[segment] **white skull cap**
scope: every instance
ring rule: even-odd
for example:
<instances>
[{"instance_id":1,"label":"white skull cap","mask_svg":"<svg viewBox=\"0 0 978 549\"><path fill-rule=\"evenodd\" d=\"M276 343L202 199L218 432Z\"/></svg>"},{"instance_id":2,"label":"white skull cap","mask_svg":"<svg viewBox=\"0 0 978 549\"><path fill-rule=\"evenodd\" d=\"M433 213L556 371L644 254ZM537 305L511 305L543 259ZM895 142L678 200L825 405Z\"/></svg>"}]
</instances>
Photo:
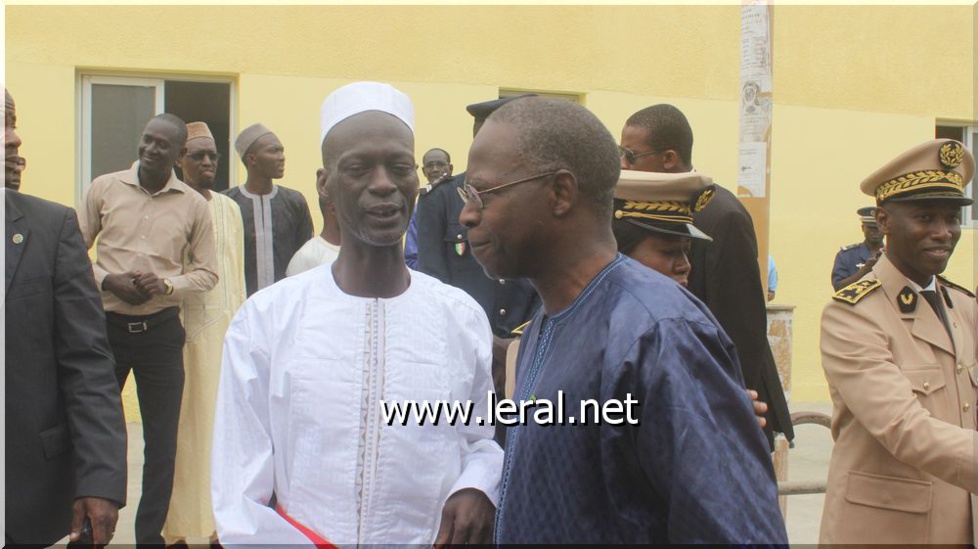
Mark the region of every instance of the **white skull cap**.
<instances>
[{"instance_id":1,"label":"white skull cap","mask_svg":"<svg viewBox=\"0 0 978 549\"><path fill-rule=\"evenodd\" d=\"M323 143L330 130L344 120L354 115L369 111L378 111L387 113L396 117L406 124L410 130L414 133L414 111L412 102L407 95L388 84L376 82L362 81L342 86L331 93L324 101L321 108L321 144Z\"/></svg>"}]
</instances>

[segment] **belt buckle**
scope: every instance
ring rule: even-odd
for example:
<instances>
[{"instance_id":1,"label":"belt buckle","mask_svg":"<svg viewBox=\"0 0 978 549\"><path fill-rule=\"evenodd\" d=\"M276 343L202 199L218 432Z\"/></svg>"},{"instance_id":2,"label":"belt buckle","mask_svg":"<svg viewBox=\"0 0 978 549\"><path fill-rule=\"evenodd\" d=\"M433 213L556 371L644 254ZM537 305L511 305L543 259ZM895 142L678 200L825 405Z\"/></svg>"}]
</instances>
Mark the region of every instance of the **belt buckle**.
<instances>
[{"instance_id":1,"label":"belt buckle","mask_svg":"<svg viewBox=\"0 0 978 549\"><path fill-rule=\"evenodd\" d=\"M148 326L146 322L142 321L143 322L130 322L127 324L128 332L131 333L140 333L144 332L148 330Z\"/></svg>"}]
</instances>

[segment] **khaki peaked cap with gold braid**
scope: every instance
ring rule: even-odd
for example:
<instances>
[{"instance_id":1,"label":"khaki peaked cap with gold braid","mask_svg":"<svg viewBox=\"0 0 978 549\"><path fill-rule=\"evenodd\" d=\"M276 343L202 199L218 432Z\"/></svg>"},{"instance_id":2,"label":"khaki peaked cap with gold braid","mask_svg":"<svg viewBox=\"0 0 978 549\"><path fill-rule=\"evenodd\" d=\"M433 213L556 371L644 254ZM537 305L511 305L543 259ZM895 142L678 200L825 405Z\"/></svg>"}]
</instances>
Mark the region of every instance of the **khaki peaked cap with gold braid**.
<instances>
[{"instance_id":1,"label":"khaki peaked cap with gold braid","mask_svg":"<svg viewBox=\"0 0 978 549\"><path fill-rule=\"evenodd\" d=\"M877 204L881 204L886 201L903 201L933 199L951 200L960 205L968 205L974 202L964 194L964 188L971 180L975 172L975 160L970 151L960 142L949 139L933 139L912 148L887 163L865 179L860 185L862 192L876 198Z\"/></svg>"},{"instance_id":2,"label":"khaki peaked cap with gold braid","mask_svg":"<svg viewBox=\"0 0 978 549\"><path fill-rule=\"evenodd\" d=\"M713 197L715 188L710 177L697 172L667 173L622 170L615 190L614 215L616 219L622 219L645 229L666 234L712 240L711 238L693 225L693 214L703 209Z\"/></svg>"}]
</instances>

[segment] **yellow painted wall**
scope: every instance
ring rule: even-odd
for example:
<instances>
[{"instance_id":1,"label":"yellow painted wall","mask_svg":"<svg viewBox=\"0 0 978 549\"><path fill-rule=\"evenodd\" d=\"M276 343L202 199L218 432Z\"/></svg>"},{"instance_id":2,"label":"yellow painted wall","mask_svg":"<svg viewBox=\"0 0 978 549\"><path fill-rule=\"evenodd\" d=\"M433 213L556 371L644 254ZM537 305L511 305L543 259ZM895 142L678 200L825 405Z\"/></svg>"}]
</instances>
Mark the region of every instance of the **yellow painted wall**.
<instances>
[{"instance_id":1,"label":"yellow painted wall","mask_svg":"<svg viewBox=\"0 0 978 549\"><path fill-rule=\"evenodd\" d=\"M464 105L496 97L499 88L577 93L617 137L624 120L637 109L660 102L674 103L686 113L695 132L694 165L730 189L736 187L739 6L316 6L312 7L10 6L6 8L6 82L17 100L24 155L30 160L23 191L72 205L79 172L76 143L80 115L77 108L77 75L87 71L165 76L222 76L234 80L237 130L259 120L272 128L284 142L288 159L284 184L303 191L315 210L314 173L319 164L319 105L330 91L353 80L374 79L392 83L412 96L417 111L417 155L436 145L450 150L458 173L465 168L472 127ZM836 249L861 238L854 210L872 202L857 191L862 178L897 153L933 135L935 121L972 122L974 115L973 65L975 12L971 6L776 6L774 20L774 112L770 250L776 259L781 279L777 302L796 305L793 400L801 402L828 398L818 354L818 318L831 290L829 274ZM974 230L966 230L948 273L951 278L973 288L978 268Z\"/></svg>"},{"instance_id":2,"label":"yellow painted wall","mask_svg":"<svg viewBox=\"0 0 978 549\"><path fill-rule=\"evenodd\" d=\"M828 394L820 364L818 341L819 320L822 309L832 294L831 273L834 257L840 246L862 241L863 237L855 210L860 207L874 205L873 199L861 193L858 186L862 179L900 152L933 135L934 118L785 106L775 107L773 135L770 250L777 264L780 281L775 303L796 305L793 363L793 397L797 400L828 399ZM974 255L973 230L966 230L946 275L969 288L976 284L972 262ZM825 135L830 128L837 130L831 139L813 139L813 135Z\"/></svg>"}]
</instances>

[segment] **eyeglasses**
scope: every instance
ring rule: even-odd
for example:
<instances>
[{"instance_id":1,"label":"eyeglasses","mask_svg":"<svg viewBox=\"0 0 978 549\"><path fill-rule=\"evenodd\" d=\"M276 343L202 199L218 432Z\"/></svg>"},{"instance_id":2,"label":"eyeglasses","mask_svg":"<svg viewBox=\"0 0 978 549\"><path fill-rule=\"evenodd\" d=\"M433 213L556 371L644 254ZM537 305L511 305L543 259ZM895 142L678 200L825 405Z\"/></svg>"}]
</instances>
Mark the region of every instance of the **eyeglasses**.
<instances>
[{"instance_id":1,"label":"eyeglasses","mask_svg":"<svg viewBox=\"0 0 978 549\"><path fill-rule=\"evenodd\" d=\"M630 164L635 164L638 158L655 154L659 153L661 151L653 151L641 153L636 153L618 144L618 150L620 157L624 157L626 161Z\"/></svg>"},{"instance_id":2,"label":"eyeglasses","mask_svg":"<svg viewBox=\"0 0 978 549\"><path fill-rule=\"evenodd\" d=\"M217 152L203 151L187 154L192 159L199 162L203 160L205 156L209 158L212 162L217 162L221 159L221 154Z\"/></svg>"},{"instance_id":3,"label":"eyeglasses","mask_svg":"<svg viewBox=\"0 0 978 549\"><path fill-rule=\"evenodd\" d=\"M470 203L480 210L484 209L484 204L480 195L497 191L503 188L553 175L559 172L557 170L537 175L515 181L498 185L481 191L477 190L467 183L462 186L457 188L459 195L466 204Z\"/></svg>"}]
</instances>

